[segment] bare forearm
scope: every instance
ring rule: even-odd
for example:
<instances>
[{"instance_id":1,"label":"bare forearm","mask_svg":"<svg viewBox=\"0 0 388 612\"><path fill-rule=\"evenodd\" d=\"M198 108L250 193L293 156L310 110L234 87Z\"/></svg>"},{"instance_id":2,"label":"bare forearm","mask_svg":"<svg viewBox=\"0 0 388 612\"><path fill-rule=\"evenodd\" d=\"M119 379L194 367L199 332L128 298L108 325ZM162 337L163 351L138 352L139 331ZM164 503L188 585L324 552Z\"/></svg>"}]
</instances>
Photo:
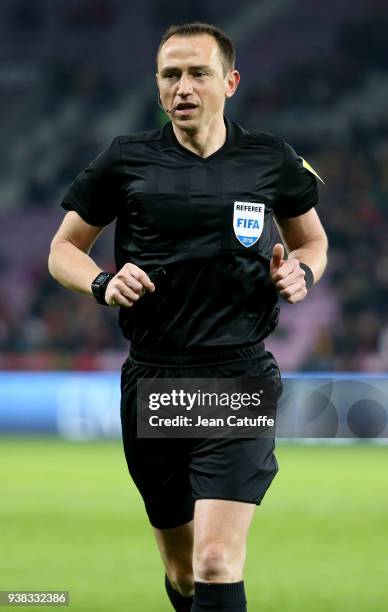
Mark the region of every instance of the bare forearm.
<instances>
[{"instance_id":1,"label":"bare forearm","mask_svg":"<svg viewBox=\"0 0 388 612\"><path fill-rule=\"evenodd\" d=\"M310 267L313 274L315 283L320 279L327 265L327 239L316 239L305 243L300 247L288 253L288 259L294 258Z\"/></svg>"},{"instance_id":2,"label":"bare forearm","mask_svg":"<svg viewBox=\"0 0 388 612\"><path fill-rule=\"evenodd\" d=\"M87 254L68 241L58 242L52 246L49 257L48 265L50 274L61 284L67 288L91 295L91 283L102 270L97 265Z\"/></svg>"}]
</instances>

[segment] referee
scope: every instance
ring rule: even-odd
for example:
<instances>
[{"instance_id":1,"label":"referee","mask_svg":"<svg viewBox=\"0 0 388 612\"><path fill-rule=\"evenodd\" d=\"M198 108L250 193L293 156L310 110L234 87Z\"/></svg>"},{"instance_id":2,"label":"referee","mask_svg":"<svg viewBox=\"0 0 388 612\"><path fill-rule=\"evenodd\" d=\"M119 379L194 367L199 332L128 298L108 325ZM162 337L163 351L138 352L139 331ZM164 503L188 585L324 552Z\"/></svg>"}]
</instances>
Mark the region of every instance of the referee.
<instances>
[{"instance_id":1,"label":"referee","mask_svg":"<svg viewBox=\"0 0 388 612\"><path fill-rule=\"evenodd\" d=\"M141 494L166 569L165 583L168 596L175 611L247 611L243 577L247 533L254 514L278 470L272 438L230 439L156 439L136 438L136 384L140 378L229 378L245 376L281 378L276 362L262 342L276 327L278 316L278 293L291 304L303 300L326 266L327 239L314 207L318 201L316 173L285 141L268 133L247 131L224 116L225 100L235 94L240 80L232 42L221 30L208 24L194 23L171 27L162 38L157 55L157 83L161 105L171 120L162 129L119 137L74 180L61 204L68 211L50 246L49 269L53 277L68 288L93 296L98 303L120 308L120 327L132 345L121 372L121 415L124 450L129 471ZM116 273L101 270L87 254L105 227L116 219L115 253ZM271 220L275 219L288 254L286 259L283 244L273 244Z\"/></svg>"}]
</instances>

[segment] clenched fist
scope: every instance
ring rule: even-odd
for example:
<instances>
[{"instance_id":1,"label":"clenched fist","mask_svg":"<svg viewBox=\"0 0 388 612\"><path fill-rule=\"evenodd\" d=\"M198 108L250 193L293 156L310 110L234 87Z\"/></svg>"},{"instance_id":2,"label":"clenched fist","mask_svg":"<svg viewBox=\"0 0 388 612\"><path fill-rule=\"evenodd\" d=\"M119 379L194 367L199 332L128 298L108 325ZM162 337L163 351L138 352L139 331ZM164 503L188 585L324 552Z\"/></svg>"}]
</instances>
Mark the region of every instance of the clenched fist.
<instances>
[{"instance_id":1,"label":"clenched fist","mask_svg":"<svg viewBox=\"0 0 388 612\"><path fill-rule=\"evenodd\" d=\"M105 294L105 301L110 306L121 306L129 308L133 306L144 294L147 291L151 293L155 292L155 286L146 273L136 265L127 262L123 267L111 280L108 284Z\"/></svg>"},{"instance_id":2,"label":"clenched fist","mask_svg":"<svg viewBox=\"0 0 388 612\"><path fill-rule=\"evenodd\" d=\"M282 244L278 243L274 245L272 256L270 263L270 272L272 280L277 290L284 299L290 303L296 303L304 299L307 294L307 289L305 279L305 272L300 266L300 262L295 258L284 260L284 248Z\"/></svg>"}]
</instances>

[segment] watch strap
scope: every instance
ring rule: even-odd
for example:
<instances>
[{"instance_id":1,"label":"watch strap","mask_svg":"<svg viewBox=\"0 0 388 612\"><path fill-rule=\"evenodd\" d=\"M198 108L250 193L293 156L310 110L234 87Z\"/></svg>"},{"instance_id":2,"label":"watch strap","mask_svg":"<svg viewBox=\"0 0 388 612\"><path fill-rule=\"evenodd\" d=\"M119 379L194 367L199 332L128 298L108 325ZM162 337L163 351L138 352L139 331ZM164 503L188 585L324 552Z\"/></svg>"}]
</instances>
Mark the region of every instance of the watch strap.
<instances>
[{"instance_id":1,"label":"watch strap","mask_svg":"<svg viewBox=\"0 0 388 612\"><path fill-rule=\"evenodd\" d=\"M314 282L314 278L313 273L310 267L306 264L302 262L299 262L299 264L300 268L304 270L305 274L305 279L306 287L308 290L313 286Z\"/></svg>"}]
</instances>

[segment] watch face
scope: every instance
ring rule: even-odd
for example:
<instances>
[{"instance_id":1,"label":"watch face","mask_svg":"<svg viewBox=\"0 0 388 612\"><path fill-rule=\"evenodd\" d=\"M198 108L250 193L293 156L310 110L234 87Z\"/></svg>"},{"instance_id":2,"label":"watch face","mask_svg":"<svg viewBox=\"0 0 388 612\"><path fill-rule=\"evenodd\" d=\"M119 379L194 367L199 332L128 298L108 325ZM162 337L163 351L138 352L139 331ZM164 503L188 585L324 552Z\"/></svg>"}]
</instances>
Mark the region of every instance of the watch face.
<instances>
[{"instance_id":1,"label":"watch face","mask_svg":"<svg viewBox=\"0 0 388 612\"><path fill-rule=\"evenodd\" d=\"M105 298L105 294L106 288L109 282L113 278L114 274L110 273L103 272L98 274L94 281L93 281L91 286L92 292L97 302L104 305L107 305Z\"/></svg>"},{"instance_id":2,"label":"watch face","mask_svg":"<svg viewBox=\"0 0 388 612\"><path fill-rule=\"evenodd\" d=\"M98 287L103 284L105 280L109 277L109 274L104 273L100 273L93 282L93 286L94 285Z\"/></svg>"}]
</instances>

